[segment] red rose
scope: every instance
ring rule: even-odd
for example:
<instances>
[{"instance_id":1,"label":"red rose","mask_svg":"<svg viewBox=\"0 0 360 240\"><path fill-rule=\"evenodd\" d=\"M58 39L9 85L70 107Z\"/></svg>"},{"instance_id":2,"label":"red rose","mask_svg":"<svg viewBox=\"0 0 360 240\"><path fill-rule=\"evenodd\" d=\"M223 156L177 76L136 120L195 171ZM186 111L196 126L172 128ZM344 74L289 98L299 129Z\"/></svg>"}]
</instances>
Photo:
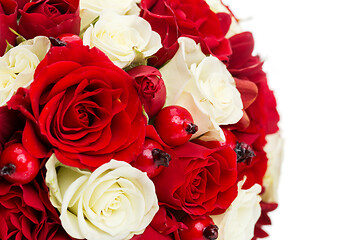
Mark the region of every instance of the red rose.
<instances>
[{"instance_id":1,"label":"red rose","mask_svg":"<svg viewBox=\"0 0 360 240\"><path fill-rule=\"evenodd\" d=\"M245 175L247 179L243 187L244 189L248 189L256 183L262 185L262 180L267 168L267 156L263 149L266 143L265 138L267 134L275 133L279 129L277 125L279 117L276 107L276 102L273 93L268 86L266 76L262 69L263 64L257 56L253 56L254 40L252 34L248 32L244 32L234 36L229 39L233 53L229 58L228 69L235 79L239 91L243 93L247 89L254 89L251 85L256 84L257 92L256 98L246 104L244 117L239 123L232 126L233 132L236 136L239 142L244 142L250 145L255 152L255 156L249 165L243 162L238 164L238 179L241 180Z\"/></svg>"},{"instance_id":2,"label":"red rose","mask_svg":"<svg viewBox=\"0 0 360 240\"><path fill-rule=\"evenodd\" d=\"M196 42L201 44L202 50L205 54L210 54L214 55L223 61L226 61L231 53L229 42L225 37L226 32L229 26L225 26L230 21L224 21L224 15L218 15L211 11L207 3L203 0L142 0L141 5L142 11L141 16L151 24L153 30L157 32L161 36L163 47L154 55L158 58L149 59L151 63L160 66L173 57L178 48L178 43L177 41L179 37L188 37L194 39Z\"/></svg>"},{"instance_id":3,"label":"red rose","mask_svg":"<svg viewBox=\"0 0 360 240\"><path fill-rule=\"evenodd\" d=\"M23 128L23 119L19 117L19 112L13 110L9 110L6 105L0 108L0 155L5 145L15 133L16 131L24 129Z\"/></svg>"},{"instance_id":4,"label":"red rose","mask_svg":"<svg viewBox=\"0 0 360 240\"><path fill-rule=\"evenodd\" d=\"M16 0L16 1L18 5L18 9L23 9L23 7L24 7L26 3L30 2L30 0Z\"/></svg>"},{"instance_id":5,"label":"red rose","mask_svg":"<svg viewBox=\"0 0 360 240\"><path fill-rule=\"evenodd\" d=\"M271 212L277 209L278 205L277 203L267 203L262 201L260 202L261 210L261 215L257 222L255 226L254 235L255 236L251 239L254 240L261 238L265 238L269 236L269 235L263 228L263 226L271 225L271 220L269 216L268 217L269 212Z\"/></svg>"},{"instance_id":6,"label":"red rose","mask_svg":"<svg viewBox=\"0 0 360 240\"><path fill-rule=\"evenodd\" d=\"M237 195L236 153L229 147L210 149L200 145L190 142L174 149L174 151L178 158L174 158L170 163L169 167L165 168L162 173L157 176L153 179L159 201L167 206L177 210L182 210L191 215L198 215L219 214L225 211L230 205Z\"/></svg>"},{"instance_id":7,"label":"red rose","mask_svg":"<svg viewBox=\"0 0 360 240\"><path fill-rule=\"evenodd\" d=\"M17 5L16 1L12 0L0 0L0 55L1 57L4 53L7 45L6 41L13 45L15 45L16 41L16 36L15 34L11 32L9 28L12 28L13 30L17 30Z\"/></svg>"},{"instance_id":8,"label":"red rose","mask_svg":"<svg viewBox=\"0 0 360 240\"><path fill-rule=\"evenodd\" d=\"M135 235L131 240L151 240L155 239L158 240L171 240L173 239L180 240L180 237L178 231L180 229L188 228L181 222L178 222L172 213L164 206L160 206L160 207L149 226L145 230L143 234L139 235Z\"/></svg>"},{"instance_id":9,"label":"red rose","mask_svg":"<svg viewBox=\"0 0 360 240\"><path fill-rule=\"evenodd\" d=\"M39 64L34 75L34 81L31 86L30 91L31 110L35 121L28 119L23 134L23 144L31 154L39 158L49 156L49 147L53 150L60 161L67 165L83 168L93 169L113 159L129 162L133 161L141 151L145 137L145 131L146 119L142 112L142 106L135 89L132 84L132 78L124 71L113 64L100 50L77 44L69 44L65 47L53 47Z\"/></svg>"},{"instance_id":10,"label":"red rose","mask_svg":"<svg viewBox=\"0 0 360 240\"><path fill-rule=\"evenodd\" d=\"M229 58L228 69L233 76L238 81L249 81L255 84L258 89L258 94L255 101L250 105L246 112L249 116L251 125L247 132L256 132L258 128L265 129L266 134L274 133L279 130L277 124L279 120L279 116L276 107L276 101L272 91L268 87L266 76L262 69L262 63L258 57L252 56L252 54L254 47L254 40L252 34L249 32L244 32L234 36L229 39L233 53ZM237 81L237 87L239 87ZM251 121L252 118L255 121Z\"/></svg>"},{"instance_id":11,"label":"red rose","mask_svg":"<svg viewBox=\"0 0 360 240\"><path fill-rule=\"evenodd\" d=\"M144 106L144 108L149 117L150 118L156 115L160 110L164 106L166 98L166 90L164 82L161 77L161 73L155 68L150 66L146 66L142 65L144 66L139 66L132 69L127 73L135 79L134 83L141 101Z\"/></svg>"},{"instance_id":12,"label":"red rose","mask_svg":"<svg viewBox=\"0 0 360 240\"><path fill-rule=\"evenodd\" d=\"M71 239L62 228L57 212L50 202L46 186L40 186L36 181L25 185L11 184L0 178L0 239L4 240L13 239L20 239L37 240L42 239L51 240L60 239L64 240Z\"/></svg>"},{"instance_id":13,"label":"red rose","mask_svg":"<svg viewBox=\"0 0 360 240\"><path fill-rule=\"evenodd\" d=\"M40 0L27 3L22 10L19 10L21 14L19 25L19 33L27 39L32 38L39 35L51 37L56 37L64 33L68 33L79 34L80 30L79 1L80 0Z\"/></svg>"}]
</instances>

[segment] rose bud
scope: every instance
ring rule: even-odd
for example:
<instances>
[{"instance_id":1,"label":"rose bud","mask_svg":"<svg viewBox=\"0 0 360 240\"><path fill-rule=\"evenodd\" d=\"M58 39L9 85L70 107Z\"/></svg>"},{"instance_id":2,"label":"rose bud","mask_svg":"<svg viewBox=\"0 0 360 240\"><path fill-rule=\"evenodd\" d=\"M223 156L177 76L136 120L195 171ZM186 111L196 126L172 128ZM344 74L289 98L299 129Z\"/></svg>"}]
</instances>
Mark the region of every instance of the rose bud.
<instances>
[{"instance_id":1,"label":"rose bud","mask_svg":"<svg viewBox=\"0 0 360 240\"><path fill-rule=\"evenodd\" d=\"M9 28L12 28L13 30L17 30L17 5L16 1L10 0L0 0L0 55L1 57L4 53L7 45L6 41L13 45L15 45L16 35L12 32L11 32Z\"/></svg>"},{"instance_id":2,"label":"rose bud","mask_svg":"<svg viewBox=\"0 0 360 240\"><path fill-rule=\"evenodd\" d=\"M164 82L161 76L161 74L156 68L149 66L142 65L131 69L127 73L135 79L134 84L138 92L141 101L144 106L144 108L149 117L150 118L158 113L165 103L166 97L166 90Z\"/></svg>"},{"instance_id":3,"label":"rose bud","mask_svg":"<svg viewBox=\"0 0 360 240\"><path fill-rule=\"evenodd\" d=\"M53 0L38 0L27 3L22 10L20 8L21 17L19 23L19 34L28 39L33 38L40 35L50 37L56 37L64 33L68 33L79 34L80 30L79 1Z\"/></svg>"}]
</instances>

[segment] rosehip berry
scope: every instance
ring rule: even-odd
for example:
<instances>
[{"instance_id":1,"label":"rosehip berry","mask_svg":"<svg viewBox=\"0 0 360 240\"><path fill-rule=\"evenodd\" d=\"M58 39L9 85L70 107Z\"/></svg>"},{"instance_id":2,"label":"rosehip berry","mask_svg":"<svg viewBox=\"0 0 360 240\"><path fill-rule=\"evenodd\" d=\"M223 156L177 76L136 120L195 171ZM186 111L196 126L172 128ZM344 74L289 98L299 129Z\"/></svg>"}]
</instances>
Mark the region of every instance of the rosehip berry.
<instances>
[{"instance_id":1,"label":"rosehip berry","mask_svg":"<svg viewBox=\"0 0 360 240\"><path fill-rule=\"evenodd\" d=\"M10 145L5 148L1 154L0 159L0 176L4 177L8 182L24 184L31 182L35 178L39 171L39 159L32 157L20 143L16 143Z\"/></svg>"},{"instance_id":2,"label":"rosehip berry","mask_svg":"<svg viewBox=\"0 0 360 240\"><path fill-rule=\"evenodd\" d=\"M193 123L193 119L191 115L185 108L178 106L173 105L164 108L160 111L156 117L155 122L155 127L159 135L164 142L169 145L174 146L178 146L186 143L190 139L192 135L196 133L199 127Z\"/></svg>"},{"instance_id":3,"label":"rosehip berry","mask_svg":"<svg viewBox=\"0 0 360 240\"><path fill-rule=\"evenodd\" d=\"M182 219L182 222L189 228L186 230L181 230L179 231L180 237L181 239L192 240L214 240L218 238L218 227L216 226L211 218L207 216L205 218L195 219L190 218L192 217L187 216Z\"/></svg>"},{"instance_id":4,"label":"rosehip berry","mask_svg":"<svg viewBox=\"0 0 360 240\"><path fill-rule=\"evenodd\" d=\"M171 156L168 153L164 152L162 147L159 143L155 141L150 139L146 139L144 145L143 151L134 162L132 165L140 170L147 173L148 177L152 178L159 174L164 168L169 166L169 161L171 160Z\"/></svg>"},{"instance_id":5,"label":"rosehip berry","mask_svg":"<svg viewBox=\"0 0 360 240\"><path fill-rule=\"evenodd\" d=\"M209 148L215 148L223 146L228 146L232 149L235 149L237 141L236 136L229 130L225 128L222 128L223 132L225 136L225 140L224 142L216 141L203 141L198 139L194 140L194 142L198 143Z\"/></svg>"},{"instance_id":6,"label":"rosehip berry","mask_svg":"<svg viewBox=\"0 0 360 240\"><path fill-rule=\"evenodd\" d=\"M49 36L50 41L53 46L65 46L69 43L74 43L78 44L83 45L83 41L82 40L78 35L72 34L66 33L68 34L63 34L57 37L58 38L50 37Z\"/></svg>"},{"instance_id":7,"label":"rosehip berry","mask_svg":"<svg viewBox=\"0 0 360 240\"><path fill-rule=\"evenodd\" d=\"M67 43L76 43L82 45L83 45L83 41L82 40L78 35L69 33L64 33L66 34L62 34L56 38L58 38L58 39Z\"/></svg>"}]
</instances>

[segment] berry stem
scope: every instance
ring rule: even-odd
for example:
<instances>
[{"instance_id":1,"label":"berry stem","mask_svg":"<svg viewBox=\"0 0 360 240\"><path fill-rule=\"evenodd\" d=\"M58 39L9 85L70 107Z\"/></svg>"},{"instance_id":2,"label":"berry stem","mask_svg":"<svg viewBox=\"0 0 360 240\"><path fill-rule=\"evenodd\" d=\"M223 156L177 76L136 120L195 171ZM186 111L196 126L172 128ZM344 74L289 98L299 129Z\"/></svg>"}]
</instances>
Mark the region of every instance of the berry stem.
<instances>
[{"instance_id":1,"label":"berry stem","mask_svg":"<svg viewBox=\"0 0 360 240\"><path fill-rule=\"evenodd\" d=\"M205 239L212 240L216 240L218 237L218 229L219 229L217 225L213 225L213 224L208 226L204 229L203 233L203 237L204 235Z\"/></svg>"},{"instance_id":2,"label":"berry stem","mask_svg":"<svg viewBox=\"0 0 360 240\"><path fill-rule=\"evenodd\" d=\"M168 167L169 165L170 159L171 161L171 156L167 153L158 148L154 148L152 151L152 155L156 166L163 166Z\"/></svg>"},{"instance_id":3,"label":"berry stem","mask_svg":"<svg viewBox=\"0 0 360 240\"><path fill-rule=\"evenodd\" d=\"M49 37L50 41L53 46L66 46L67 44L66 42L59 39L60 38Z\"/></svg>"},{"instance_id":4,"label":"berry stem","mask_svg":"<svg viewBox=\"0 0 360 240\"><path fill-rule=\"evenodd\" d=\"M236 142L236 146L234 150L236 152L237 156L237 162L239 163L243 162L247 165L250 165L252 161L253 157L257 156L256 155L250 146L250 145L247 144L243 142Z\"/></svg>"},{"instance_id":5,"label":"berry stem","mask_svg":"<svg viewBox=\"0 0 360 240\"><path fill-rule=\"evenodd\" d=\"M10 163L6 165L0 170L0 176L11 175L16 171L16 166L13 164Z\"/></svg>"},{"instance_id":6,"label":"berry stem","mask_svg":"<svg viewBox=\"0 0 360 240\"><path fill-rule=\"evenodd\" d=\"M196 124L192 123L186 123L185 125L185 129L187 133L191 134L195 134L198 130L198 126Z\"/></svg>"}]
</instances>

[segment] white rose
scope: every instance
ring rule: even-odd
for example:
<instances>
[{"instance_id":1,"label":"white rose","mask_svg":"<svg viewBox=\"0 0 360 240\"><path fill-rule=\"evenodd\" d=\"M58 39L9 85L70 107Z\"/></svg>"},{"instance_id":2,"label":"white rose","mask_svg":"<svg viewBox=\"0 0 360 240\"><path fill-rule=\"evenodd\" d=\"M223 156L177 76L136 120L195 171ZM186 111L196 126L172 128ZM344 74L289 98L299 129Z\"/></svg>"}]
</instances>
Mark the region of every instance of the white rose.
<instances>
[{"instance_id":1,"label":"white rose","mask_svg":"<svg viewBox=\"0 0 360 240\"><path fill-rule=\"evenodd\" d=\"M47 173L46 176L46 183L49 188L51 203L60 211L60 218L62 225L68 234L74 238L94 240L124 240L130 239L136 234L141 234L150 223L159 208L154 186L151 180L144 173L125 162L113 160L97 168L94 172L86 171L63 165L59 162L53 154L46 164Z\"/></svg>"},{"instance_id":2,"label":"white rose","mask_svg":"<svg viewBox=\"0 0 360 240\"><path fill-rule=\"evenodd\" d=\"M220 126L235 123L239 121L243 115L242 110L243 106L240 94L235 85L235 81L223 63L215 57L211 56L205 56L202 52L200 46L196 44L194 40L182 37L178 39L179 45L179 49L173 58L165 66L160 69L167 91L166 105L178 105L186 108L191 114L195 123L199 128L197 133L193 135L193 139L200 136L202 140L209 141L213 140L224 141L225 138Z\"/></svg>"},{"instance_id":3,"label":"white rose","mask_svg":"<svg viewBox=\"0 0 360 240\"><path fill-rule=\"evenodd\" d=\"M263 186L265 187L265 191L262 196L262 199L266 202L278 202L278 198L277 194L281 169L283 158L283 146L284 142L279 132L273 134L267 135L266 138L267 143L264 148L268 158L267 170L264 177L263 182Z\"/></svg>"},{"instance_id":4,"label":"white rose","mask_svg":"<svg viewBox=\"0 0 360 240\"><path fill-rule=\"evenodd\" d=\"M261 187L259 184L255 184L254 186L247 190L241 189L244 181L240 181L238 184L238 195L227 210L223 214L217 215L212 215L211 217L216 225L219 227L219 235L218 240L250 240L254 235L254 231L255 225L261 214L261 209L260 205L261 197L258 195L261 191Z\"/></svg>"},{"instance_id":5,"label":"white rose","mask_svg":"<svg viewBox=\"0 0 360 240\"><path fill-rule=\"evenodd\" d=\"M216 13L218 13L222 12L227 13L231 15L231 24L229 29L225 37L228 38L229 38L239 33L243 32L243 30L239 22L233 15L227 7L223 4L221 0L206 0L207 4L209 5L211 10Z\"/></svg>"},{"instance_id":6,"label":"white rose","mask_svg":"<svg viewBox=\"0 0 360 240\"><path fill-rule=\"evenodd\" d=\"M150 24L142 18L138 16L121 16L111 12L107 12L100 16L99 21L93 26L91 25L85 32L83 37L84 45L88 45L91 47L97 47L107 55L115 64L121 68L128 66L134 61L143 61L145 58L154 54L162 47L159 34L151 30Z\"/></svg>"},{"instance_id":7,"label":"white rose","mask_svg":"<svg viewBox=\"0 0 360 240\"><path fill-rule=\"evenodd\" d=\"M25 41L15 47L10 49L3 57L0 57L0 106L4 106L9 99L13 96L17 89L21 87L26 88L32 83L35 70L40 61L43 59L50 48L50 40L46 37L40 36L33 39Z\"/></svg>"},{"instance_id":8,"label":"white rose","mask_svg":"<svg viewBox=\"0 0 360 240\"><path fill-rule=\"evenodd\" d=\"M115 12L120 15L139 15L140 11L138 4L141 0L100 0L102 1L96 0L80 0L80 9L81 25L81 29L88 27L93 20L97 17L101 15L101 12L110 10Z\"/></svg>"}]
</instances>

